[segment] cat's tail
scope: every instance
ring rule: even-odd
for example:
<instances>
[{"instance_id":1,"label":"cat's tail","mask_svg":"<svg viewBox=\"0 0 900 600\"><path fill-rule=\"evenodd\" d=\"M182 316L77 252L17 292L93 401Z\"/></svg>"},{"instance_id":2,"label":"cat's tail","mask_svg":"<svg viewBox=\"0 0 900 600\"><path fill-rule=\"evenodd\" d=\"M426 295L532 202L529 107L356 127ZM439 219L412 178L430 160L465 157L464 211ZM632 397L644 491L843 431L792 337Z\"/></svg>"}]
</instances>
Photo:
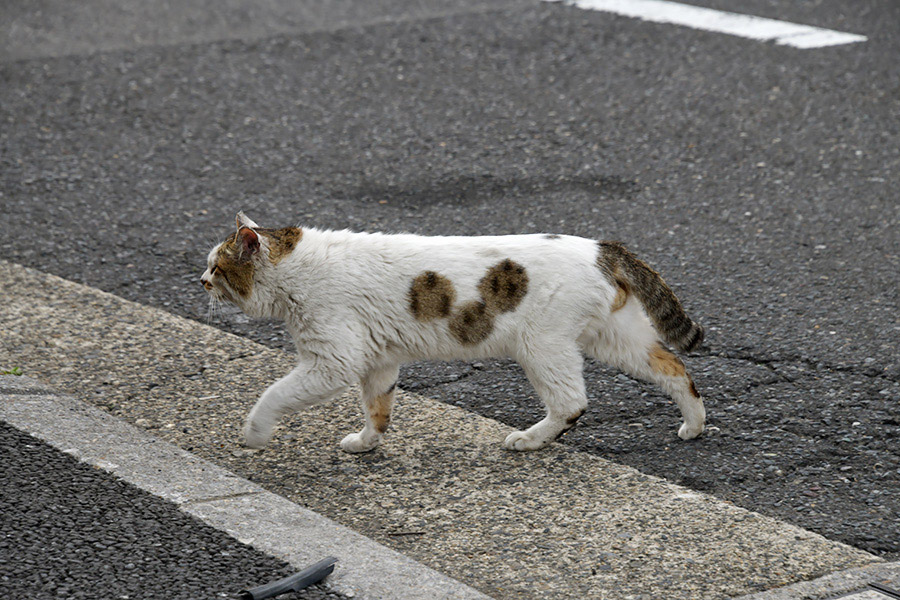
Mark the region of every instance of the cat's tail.
<instances>
[{"instance_id":1,"label":"cat's tail","mask_svg":"<svg viewBox=\"0 0 900 600\"><path fill-rule=\"evenodd\" d=\"M658 273L624 247L620 242L599 242L600 251L597 261L600 268L611 282L624 290L626 294L634 294L641 303L655 328L664 340L679 350L689 352L698 347L704 338L704 330L700 325L689 318L674 293Z\"/></svg>"}]
</instances>

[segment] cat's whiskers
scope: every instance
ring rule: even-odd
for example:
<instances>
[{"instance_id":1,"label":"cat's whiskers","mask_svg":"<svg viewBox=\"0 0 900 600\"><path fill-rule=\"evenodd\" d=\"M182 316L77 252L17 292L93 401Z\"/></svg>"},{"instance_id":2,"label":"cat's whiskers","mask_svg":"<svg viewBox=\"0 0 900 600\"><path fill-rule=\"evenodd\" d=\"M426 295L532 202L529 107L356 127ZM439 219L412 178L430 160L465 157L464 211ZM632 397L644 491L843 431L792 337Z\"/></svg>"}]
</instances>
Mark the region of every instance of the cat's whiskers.
<instances>
[{"instance_id":1,"label":"cat's whiskers","mask_svg":"<svg viewBox=\"0 0 900 600\"><path fill-rule=\"evenodd\" d=\"M207 325L210 325L212 320L214 316L218 317L221 313L220 312L220 303L218 299L214 294L209 294L209 300L207 314Z\"/></svg>"}]
</instances>

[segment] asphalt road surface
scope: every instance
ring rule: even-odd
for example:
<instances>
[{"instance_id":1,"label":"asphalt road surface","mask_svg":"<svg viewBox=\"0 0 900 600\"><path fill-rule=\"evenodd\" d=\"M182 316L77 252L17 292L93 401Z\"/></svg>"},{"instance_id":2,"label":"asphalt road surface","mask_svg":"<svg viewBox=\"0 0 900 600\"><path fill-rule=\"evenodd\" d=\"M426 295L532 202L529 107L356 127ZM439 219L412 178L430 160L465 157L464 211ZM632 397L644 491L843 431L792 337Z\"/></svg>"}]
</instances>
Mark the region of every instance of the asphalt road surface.
<instances>
[{"instance_id":1,"label":"asphalt road surface","mask_svg":"<svg viewBox=\"0 0 900 600\"><path fill-rule=\"evenodd\" d=\"M4 258L196 319L209 319L199 278L208 248L229 231L239 208L264 226L300 225L433 234L562 233L622 241L663 273L694 318L707 326L708 346L685 360L708 404L710 432L689 444L676 439L677 409L656 390L590 362L586 368L592 407L564 442L896 560L900 555L900 277L900 180L900 5L889 1L708 0L699 4L867 35L864 43L804 50L541 2L422 2L408 3L264 4L253 28L239 17L174 30L139 22L106 12L84 22L85 37L15 32L0 65L0 206L5 223L0 249ZM472 364L416 364L403 370L401 386L520 427L535 421L541 409L519 367L506 361L483 361ZM289 343L280 327L227 312L211 316L211 324L276 347ZM17 23L42 22L23 8ZM137 33L116 37L125 19Z\"/></svg>"}]
</instances>

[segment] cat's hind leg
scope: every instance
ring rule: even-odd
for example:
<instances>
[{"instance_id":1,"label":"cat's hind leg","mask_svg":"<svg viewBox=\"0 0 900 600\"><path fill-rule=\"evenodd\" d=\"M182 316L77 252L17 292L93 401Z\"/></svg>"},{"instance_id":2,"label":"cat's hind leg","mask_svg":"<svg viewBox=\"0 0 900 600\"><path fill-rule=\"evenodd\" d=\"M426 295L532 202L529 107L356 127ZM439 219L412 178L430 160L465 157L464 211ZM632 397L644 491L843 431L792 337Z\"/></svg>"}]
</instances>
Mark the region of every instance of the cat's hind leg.
<instances>
[{"instance_id":1,"label":"cat's hind leg","mask_svg":"<svg viewBox=\"0 0 900 600\"><path fill-rule=\"evenodd\" d=\"M678 436L685 440L698 437L704 430L706 413L702 400L683 362L660 344L657 333L635 300L629 300L622 308L613 312L604 327L599 331L585 332L579 340L587 354L605 363L618 368L635 377L658 385L674 399L682 414L683 422L678 431Z\"/></svg>"},{"instance_id":2,"label":"cat's hind leg","mask_svg":"<svg viewBox=\"0 0 900 600\"><path fill-rule=\"evenodd\" d=\"M398 376L398 365L393 365L371 369L361 380L361 397L363 412L365 416L365 426L360 432L347 435L341 442L341 448L347 452L354 453L366 452L375 448L380 442L389 424L396 390L396 383Z\"/></svg>"},{"instance_id":3,"label":"cat's hind leg","mask_svg":"<svg viewBox=\"0 0 900 600\"><path fill-rule=\"evenodd\" d=\"M345 391L351 382L346 381L346 375L338 368L328 369L321 366L315 367L302 362L287 375L273 384L265 391L249 413L243 429L245 446L252 448L264 448L269 441L274 427L282 417L314 405L329 401Z\"/></svg>"},{"instance_id":4,"label":"cat's hind leg","mask_svg":"<svg viewBox=\"0 0 900 600\"><path fill-rule=\"evenodd\" d=\"M520 364L547 409L546 417L525 431L516 431L508 435L504 443L507 449L520 451L535 450L542 448L573 427L586 410L587 400L582 372L583 360L581 352L570 343L558 347L551 343L546 344L539 352L528 352L518 358Z\"/></svg>"}]
</instances>

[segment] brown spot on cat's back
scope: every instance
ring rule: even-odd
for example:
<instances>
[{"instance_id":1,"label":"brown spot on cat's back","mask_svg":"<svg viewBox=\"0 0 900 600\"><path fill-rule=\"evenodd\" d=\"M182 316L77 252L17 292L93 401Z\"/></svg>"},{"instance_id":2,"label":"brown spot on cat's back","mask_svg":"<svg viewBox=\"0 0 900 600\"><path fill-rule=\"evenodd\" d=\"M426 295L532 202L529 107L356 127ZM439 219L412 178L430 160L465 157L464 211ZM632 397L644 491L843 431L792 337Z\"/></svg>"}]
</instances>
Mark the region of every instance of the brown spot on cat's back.
<instances>
[{"instance_id":1,"label":"brown spot on cat's back","mask_svg":"<svg viewBox=\"0 0 900 600\"><path fill-rule=\"evenodd\" d=\"M303 233L301 228L297 227L289 227L278 229L266 229L260 228L255 230L260 234L265 235L269 242L269 259L272 263L277 265L284 257L290 254L301 240Z\"/></svg>"},{"instance_id":2,"label":"brown spot on cat's back","mask_svg":"<svg viewBox=\"0 0 900 600\"><path fill-rule=\"evenodd\" d=\"M544 234L542 237L547 240L554 240L559 239L562 237L558 234Z\"/></svg>"},{"instance_id":3,"label":"brown spot on cat's back","mask_svg":"<svg viewBox=\"0 0 900 600\"><path fill-rule=\"evenodd\" d=\"M673 354L664 349L660 345L655 345L650 351L648 357L648 361L652 369L657 372L668 376L675 377L686 376L686 371L683 362Z\"/></svg>"},{"instance_id":4,"label":"brown spot on cat's back","mask_svg":"<svg viewBox=\"0 0 900 600\"><path fill-rule=\"evenodd\" d=\"M449 324L450 331L462 344L473 345L481 342L488 338L494 327L493 317L484 302L472 301L463 305L453 316Z\"/></svg>"},{"instance_id":5,"label":"brown spot on cat's back","mask_svg":"<svg viewBox=\"0 0 900 600\"><path fill-rule=\"evenodd\" d=\"M414 278L408 293L408 298L410 310L416 319L420 321L427 321L450 316L456 296L455 288L449 279L433 271L426 271Z\"/></svg>"},{"instance_id":6,"label":"brown spot on cat's back","mask_svg":"<svg viewBox=\"0 0 900 600\"><path fill-rule=\"evenodd\" d=\"M515 309L527 293L529 279L524 267L509 259L505 259L489 269L478 285L478 290L484 302L491 311L500 312L508 312Z\"/></svg>"}]
</instances>

